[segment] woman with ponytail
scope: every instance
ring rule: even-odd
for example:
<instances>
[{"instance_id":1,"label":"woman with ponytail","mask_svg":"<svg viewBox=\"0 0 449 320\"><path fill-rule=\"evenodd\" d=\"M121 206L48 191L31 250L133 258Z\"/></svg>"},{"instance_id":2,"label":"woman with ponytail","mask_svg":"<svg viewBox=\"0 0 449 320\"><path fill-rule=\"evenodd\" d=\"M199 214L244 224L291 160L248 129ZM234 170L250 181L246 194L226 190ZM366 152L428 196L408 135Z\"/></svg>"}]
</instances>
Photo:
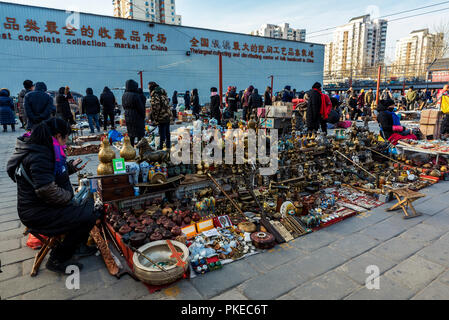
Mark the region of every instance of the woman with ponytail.
<instances>
[{"instance_id":1,"label":"woman with ponytail","mask_svg":"<svg viewBox=\"0 0 449 320\"><path fill-rule=\"evenodd\" d=\"M19 217L24 225L34 233L41 234L48 237L60 235L65 235L65 239L53 249L47 264L47 268L52 271L64 274L67 266L76 265L81 269L82 265L71 260L73 255L86 256L96 253L96 248L90 248L85 245L90 231L95 224L97 218L94 214L93 199L82 205L78 205L73 199L74 194L69 176L79 171L77 167L81 162L80 158L74 161L67 162L64 150L68 137L71 133L70 125L64 120L57 118L53 118L43 122L35 127L31 134L27 134L18 138L15 151L7 165L7 171L10 178L17 183L17 205Z\"/></svg>"}]
</instances>

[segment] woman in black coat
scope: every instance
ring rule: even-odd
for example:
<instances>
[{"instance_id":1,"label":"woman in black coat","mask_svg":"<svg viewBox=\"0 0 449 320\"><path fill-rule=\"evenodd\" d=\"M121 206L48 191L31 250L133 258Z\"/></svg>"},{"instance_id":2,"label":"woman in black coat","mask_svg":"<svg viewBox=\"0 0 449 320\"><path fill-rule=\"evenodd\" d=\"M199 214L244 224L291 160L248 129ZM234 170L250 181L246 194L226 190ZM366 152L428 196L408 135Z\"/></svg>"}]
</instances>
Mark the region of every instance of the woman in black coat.
<instances>
[{"instance_id":1,"label":"woman in black coat","mask_svg":"<svg viewBox=\"0 0 449 320\"><path fill-rule=\"evenodd\" d=\"M192 112L195 116L197 120L199 118L200 110L200 105L198 93L198 89L193 89L192 94L191 104L192 106Z\"/></svg>"},{"instance_id":2,"label":"woman in black coat","mask_svg":"<svg viewBox=\"0 0 449 320\"><path fill-rule=\"evenodd\" d=\"M61 87L59 90L58 94L56 97L56 115L60 118L66 121L71 125L75 124L68 99L68 98L65 94L65 87Z\"/></svg>"},{"instance_id":3,"label":"woman in black coat","mask_svg":"<svg viewBox=\"0 0 449 320\"><path fill-rule=\"evenodd\" d=\"M264 94L264 105L267 106L271 106L272 104L271 91L271 87L267 87L267 88Z\"/></svg>"},{"instance_id":4,"label":"woman in black coat","mask_svg":"<svg viewBox=\"0 0 449 320\"><path fill-rule=\"evenodd\" d=\"M309 91L309 98L307 107L306 122L309 133L318 131L320 126L321 114L320 115L322 101L321 96L321 84L316 82L313 86L311 91Z\"/></svg>"},{"instance_id":5,"label":"woman in black coat","mask_svg":"<svg viewBox=\"0 0 449 320\"><path fill-rule=\"evenodd\" d=\"M220 97L217 92L218 92L218 89L214 87L212 88L211 89L211 101L210 106L211 118L213 118L217 120L218 121L218 125L221 125L221 118L220 101Z\"/></svg>"},{"instance_id":6,"label":"woman in black coat","mask_svg":"<svg viewBox=\"0 0 449 320\"><path fill-rule=\"evenodd\" d=\"M125 119L127 127L128 134L130 138L132 146L134 146L135 138L137 138L139 142L145 135L145 107L142 99L138 92L138 83L133 80L127 80L125 87L125 92L122 98L122 105L125 111Z\"/></svg>"},{"instance_id":7,"label":"woman in black coat","mask_svg":"<svg viewBox=\"0 0 449 320\"><path fill-rule=\"evenodd\" d=\"M191 109L191 105L190 92L188 91L187 90L184 97L185 105L186 110L190 110Z\"/></svg>"},{"instance_id":8,"label":"woman in black coat","mask_svg":"<svg viewBox=\"0 0 449 320\"><path fill-rule=\"evenodd\" d=\"M13 132L15 132L15 124L14 105L13 101L10 97L10 93L8 89L0 89L0 122L3 126L3 131L7 133L7 125L11 126Z\"/></svg>"},{"instance_id":9,"label":"woman in black coat","mask_svg":"<svg viewBox=\"0 0 449 320\"><path fill-rule=\"evenodd\" d=\"M65 234L65 239L52 250L46 266L49 270L64 274L68 265L76 265L81 269L83 265L70 260L77 251L84 256L96 253L96 248L90 248L85 245L88 239L89 233L99 217L94 214L94 207L92 197L85 204L78 204L72 201L74 195L69 176L81 169L76 168L82 160L67 162L63 150L71 131L70 126L63 119L53 118L43 122L35 127L31 135L18 138L15 151L7 164L7 173L12 180L17 183L17 208L19 217L23 224L33 232L50 237ZM82 246L84 250L79 250Z\"/></svg>"}]
</instances>

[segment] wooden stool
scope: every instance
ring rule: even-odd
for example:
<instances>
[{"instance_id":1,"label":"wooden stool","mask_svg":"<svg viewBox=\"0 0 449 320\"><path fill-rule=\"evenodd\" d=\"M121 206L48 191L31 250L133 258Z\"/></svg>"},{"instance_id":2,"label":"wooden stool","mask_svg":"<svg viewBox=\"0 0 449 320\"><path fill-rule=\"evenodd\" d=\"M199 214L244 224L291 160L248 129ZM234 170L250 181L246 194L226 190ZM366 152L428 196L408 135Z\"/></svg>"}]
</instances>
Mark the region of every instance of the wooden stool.
<instances>
[{"instance_id":1,"label":"wooden stool","mask_svg":"<svg viewBox=\"0 0 449 320\"><path fill-rule=\"evenodd\" d=\"M59 241L60 240L60 236L50 237L48 239L44 239L40 234L34 233L27 228L24 233L25 236L30 234L34 236L42 242L42 247L36 255L34 261L32 268L31 274L31 278L37 276L40 266L48 253Z\"/></svg>"},{"instance_id":2,"label":"wooden stool","mask_svg":"<svg viewBox=\"0 0 449 320\"><path fill-rule=\"evenodd\" d=\"M423 214L416 212L415 208L414 208L412 203L417 200L427 196L424 194L420 193L410 190L407 188L400 189L391 189L391 191L398 201L399 202L386 211L393 211L397 210L402 209L405 215L403 219L409 219L417 217ZM411 210L412 214L408 213L407 209Z\"/></svg>"}]
</instances>

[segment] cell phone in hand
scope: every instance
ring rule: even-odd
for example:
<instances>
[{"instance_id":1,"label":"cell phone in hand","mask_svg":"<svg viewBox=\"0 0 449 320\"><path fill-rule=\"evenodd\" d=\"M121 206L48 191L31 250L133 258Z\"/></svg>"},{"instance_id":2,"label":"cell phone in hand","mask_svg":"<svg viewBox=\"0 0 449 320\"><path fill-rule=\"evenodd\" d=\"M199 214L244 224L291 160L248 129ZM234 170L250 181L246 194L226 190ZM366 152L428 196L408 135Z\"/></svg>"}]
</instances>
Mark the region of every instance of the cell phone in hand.
<instances>
[{"instance_id":1,"label":"cell phone in hand","mask_svg":"<svg viewBox=\"0 0 449 320\"><path fill-rule=\"evenodd\" d=\"M78 171L80 171L84 169L90 161L89 159L85 164L80 167L81 168L76 167Z\"/></svg>"}]
</instances>

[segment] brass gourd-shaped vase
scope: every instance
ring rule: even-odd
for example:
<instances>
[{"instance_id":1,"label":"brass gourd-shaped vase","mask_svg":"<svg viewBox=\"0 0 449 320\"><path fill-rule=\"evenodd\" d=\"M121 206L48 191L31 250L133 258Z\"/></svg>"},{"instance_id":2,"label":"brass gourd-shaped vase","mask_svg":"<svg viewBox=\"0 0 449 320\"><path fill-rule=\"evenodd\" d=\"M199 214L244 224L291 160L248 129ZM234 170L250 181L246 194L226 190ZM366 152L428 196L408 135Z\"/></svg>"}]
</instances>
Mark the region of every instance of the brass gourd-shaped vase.
<instances>
[{"instance_id":1,"label":"brass gourd-shaped vase","mask_svg":"<svg viewBox=\"0 0 449 320\"><path fill-rule=\"evenodd\" d=\"M136 156L136 150L132 147L130 139L128 135L126 134L124 138L123 146L121 150L120 151L120 157L124 159L126 162L133 161L135 160Z\"/></svg>"},{"instance_id":2,"label":"brass gourd-shaped vase","mask_svg":"<svg viewBox=\"0 0 449 320\"><path fill-rule=\"evenodd\" d=\"M98 156L100 163L98 167L97 168L97 175L101 176L114 174L113 165L112 160L115 159L115 153L112 148L107 137L105 136L102 141L100 149Z\"/></svg>"}]
</instances>

